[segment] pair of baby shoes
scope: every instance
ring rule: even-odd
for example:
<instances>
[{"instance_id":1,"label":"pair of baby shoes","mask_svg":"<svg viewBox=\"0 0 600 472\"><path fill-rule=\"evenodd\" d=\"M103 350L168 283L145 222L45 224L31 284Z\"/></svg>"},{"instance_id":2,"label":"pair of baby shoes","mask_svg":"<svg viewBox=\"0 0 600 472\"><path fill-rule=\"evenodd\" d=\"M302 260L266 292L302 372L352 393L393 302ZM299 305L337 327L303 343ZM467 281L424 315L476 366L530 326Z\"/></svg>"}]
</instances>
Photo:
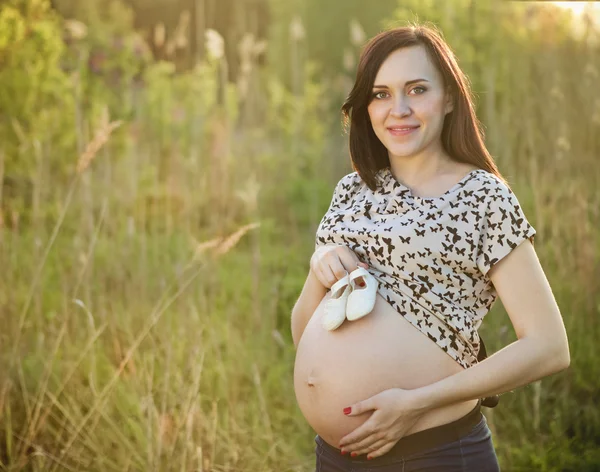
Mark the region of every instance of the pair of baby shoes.
<instances>
[{"instance_id":1,"label":"pair of baby shoes","mask_svg":"<svg viewBox=\"0 0 600 472\"><path fill-rule=\"evenodd\" d=\"M322 324L325 329L331 331L336 329L343 323L345 319L352 321L359 319L371 312L375 304L377 289L377 281L366 269L359 267L336 282L331 288L331 297L326 304ZM362 278L362 282L357 281L358 278Z\"/></svg>"}]
</instances>

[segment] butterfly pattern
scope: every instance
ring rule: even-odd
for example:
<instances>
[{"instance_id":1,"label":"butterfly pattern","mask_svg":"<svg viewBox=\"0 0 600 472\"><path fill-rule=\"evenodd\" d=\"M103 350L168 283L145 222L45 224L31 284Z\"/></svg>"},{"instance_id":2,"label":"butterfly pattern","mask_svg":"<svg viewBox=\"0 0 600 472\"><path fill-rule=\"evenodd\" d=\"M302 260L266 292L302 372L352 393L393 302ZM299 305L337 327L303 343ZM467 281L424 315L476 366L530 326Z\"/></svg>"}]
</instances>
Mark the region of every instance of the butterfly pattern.
<instances>
[{"instance_id":1,"label":"butterfly pattern","mask_svg":"<svg viewBox=\"0 0 600 472\"><path fill-rule=\"evenodd\" d=\"M414 196L411 190L396 180L388 166L377 172L377 191L372 191L356 172L343 176L337 184L329 208L321 220L316 231L315 249L324 245L344 245L353 250L359 259L369 265L368 271L378 280L378 292L397 312L465 368L477 363L480 342L477 330L499 296L487 274L490 268L526 239L533 242L536 231L528 221L514 193L495 175L483 169L473 170L441 196L429 198Z\"/></svg>"}]
</instances>

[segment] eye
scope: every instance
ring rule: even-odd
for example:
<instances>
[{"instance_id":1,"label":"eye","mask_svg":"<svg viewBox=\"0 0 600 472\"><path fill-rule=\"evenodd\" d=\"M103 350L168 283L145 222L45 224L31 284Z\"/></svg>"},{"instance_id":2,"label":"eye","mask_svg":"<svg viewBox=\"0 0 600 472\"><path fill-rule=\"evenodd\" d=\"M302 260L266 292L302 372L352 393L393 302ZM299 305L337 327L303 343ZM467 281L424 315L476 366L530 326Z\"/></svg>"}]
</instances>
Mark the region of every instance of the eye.
<instances>
[{"instance_id":1,"label":"eye","mask_svg":"<svg viewBox=\"0 0 600 472\"><path fill-rule=\"evenodd\" d=\"M427 89L425 87L421 86L418 86L414 88L410 91L412 92L416 90L420 90L422 91L416 94L419 95L420 95L424 93Z\"/></svg>"},{"instance_id":2,"label":"eye","mask_svg":"<svg viewBox=\"0 0 600 472\"><path fill-rule=\"evenodd\" d=\"M379 95L384 94L386 94L386 92L382 91L378 92L374 92L376 93L372 94L372 98L379 99L386 98Z\"/></svg>"}]
</instances>

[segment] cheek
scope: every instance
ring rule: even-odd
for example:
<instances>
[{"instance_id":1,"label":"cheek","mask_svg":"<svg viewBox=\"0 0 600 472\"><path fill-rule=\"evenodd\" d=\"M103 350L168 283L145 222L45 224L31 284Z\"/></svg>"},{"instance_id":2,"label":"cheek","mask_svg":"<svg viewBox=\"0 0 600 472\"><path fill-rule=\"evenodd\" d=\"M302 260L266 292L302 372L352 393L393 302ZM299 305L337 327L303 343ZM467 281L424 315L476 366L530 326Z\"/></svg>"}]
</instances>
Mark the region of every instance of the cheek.
<instances>
[{"instance_id":1,"label":"cheek","mask_svg":"<svg viewBox=\"0 0 600 472\"><path fill-rule=\"evenodd\" d=\"M372 105L369 105L367 109L368 115L372 123L375 119L374 109Z\"/></svg>"},{"instance_id":2,"label":"cheek","mask_svg":"<svg viewBox=\"0 0 600 472\"><path fill-rule=\"evenodd\" d=\"M385 118L386 113L382 108L376 105L372 104L368 106L368 114L372 124L374 127L381 126L382 122Z\"/></svg>"},{"instance_id":3,"label":"cheek","mask_svg":"<svg viewBox=\"0 0 600 472\"><path fill-rule=\"evenodd\" d=\"M431 119L439 118L443 120L445 108L443 101L440 96L440 99L433 100L426 102L422 103L422 107L420 109L422 114L426 115Z\"/></svg>"}]
</instances>

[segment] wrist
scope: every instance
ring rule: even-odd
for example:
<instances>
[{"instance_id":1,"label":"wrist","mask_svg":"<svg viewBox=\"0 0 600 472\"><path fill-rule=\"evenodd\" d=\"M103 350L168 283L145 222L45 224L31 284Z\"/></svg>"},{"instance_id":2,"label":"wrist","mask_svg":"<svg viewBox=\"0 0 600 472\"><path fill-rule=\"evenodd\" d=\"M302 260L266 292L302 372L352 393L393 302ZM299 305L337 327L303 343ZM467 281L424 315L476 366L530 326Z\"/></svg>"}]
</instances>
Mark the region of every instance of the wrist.
<instances>
[{"instance_id":1,"label":"wrist","mask_svg":"<svg viewBox=\"0 0 600 472\"><path fill-rule=\"evenodd\" d=\"M436 408L430 389L426 387L422 387L410 390L412 403L413 408L421 413L425 413Z\"/></svg>"},{"instance_id":2,"label":"wrist","mask_svg":"<svg viewBox=\"0 0 600 472\"><path fill-rule=\"evenodd\" d=\"M319 289L323 291L324 292L328 291L329 289L323 285L311 268L308 275L308 280L311 286L315 289Z\"/></svg>"}]
</instances>

